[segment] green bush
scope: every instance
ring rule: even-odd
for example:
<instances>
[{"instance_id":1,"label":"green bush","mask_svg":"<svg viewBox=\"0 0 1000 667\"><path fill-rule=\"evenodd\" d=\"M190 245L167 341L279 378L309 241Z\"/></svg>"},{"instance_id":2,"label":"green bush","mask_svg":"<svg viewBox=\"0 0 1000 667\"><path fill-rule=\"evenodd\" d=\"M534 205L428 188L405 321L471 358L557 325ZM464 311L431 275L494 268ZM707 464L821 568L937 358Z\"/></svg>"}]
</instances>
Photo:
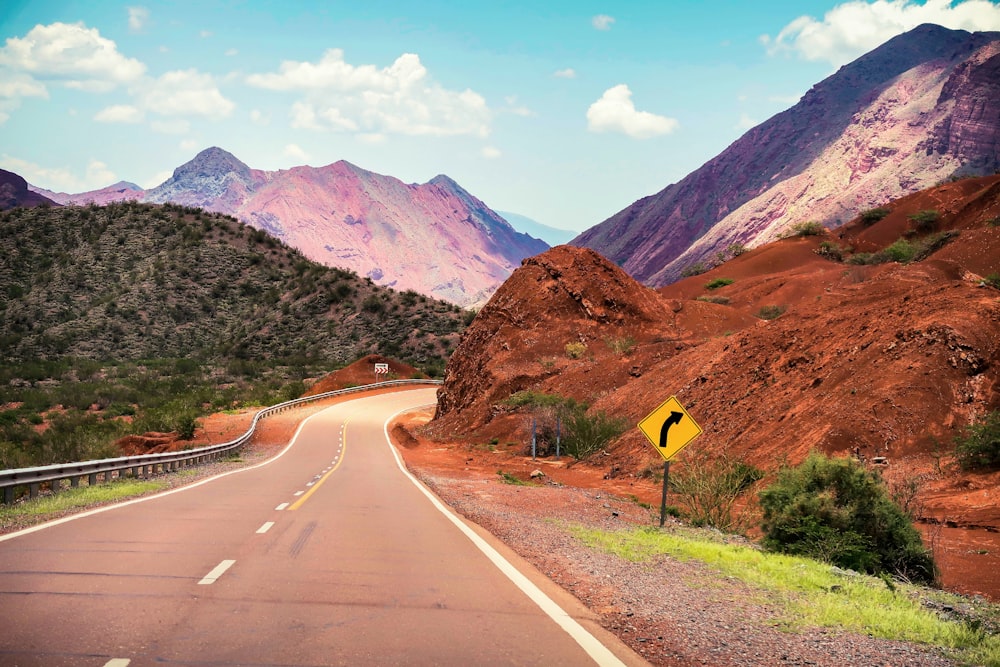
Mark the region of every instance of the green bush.
<instances>
[{"instance_id":1,"label":"green bush","mask_svg":"<svg viewBox=\"0 0 1000 667\"><path fill-rule=\"evenodd\" d=\"M882 251L889 260L898 263L907 263L913 260L919 250L918 246L904 239L899 239Z\"/></svg>"},{"instance_id":2,"label":"green bush","mask_svg":"<svg viewBox=\"0 0 1000 667\"><path fill-rule=\"evenodd\" d=\"M580 342L570 342L565 345L565 352L568 357L572 359L580 359L587 350L587 344Z\"/></svg>"},{"instance_id":3,"label":"green bush","mask_svg":"<svg viewBox=\"0 0 1000 667\"><path fill-rule=\"evenodd\" d=\"M779 318L785 311L787 306L779 305L765 305L760 308L757 313L757 317L766 320L773 320Z\"/></svg>"},{"instance_id":4,"label":"green bush","mask_svg":"<svg viewBox=\"0 0 1000 667\"><path fill-rule=\"evenodd\" d=\"M819 255L828 259L839 262L843 260L844 253L844 249L837 244L827 241L823 241L815 252Z\"/></svg>"},{"instance_id":5,"label":"green bush","mask_svg":"<svg viewBox=\"0 0 1000 667\"><path fill-rule=\"evenodd\" d=\"M838 566L870 574L888 574L912 581L933 583L938 573L931 554L924 546L919 533L899 506L894 503L881 479L854 460L847 458L830 458L814 452L799 466L780 470L776 481L761 493L763 545L768 550L816 558Z\"/></svg>"},{"instance_id":6,"label":"green bush","mask_svg":"<svg viewBox=\"0 0 1000 667\"><path fill-rule=\"evenodd\" d=\"M963 435L958 436L955 440L956 446L955 451L960 467L964 470L990 469L1000 467L1000 412L994 411L973 422L967 426Z\"/></svg>"},{"instance_id":7,"label":"green bush","mask_svg":"<svg viewBox=\"0 0 1000 667\"><path fill-rule=\"evenodd\" d=\"M712 280L705 285L705 289L713 290L732 284L735 280L728 278L717 278Z\"/></svg>"},{"instance_id":8,"label":"green bush","mask_svg":"<svg viewBox=\"0 0 1000 667\"><path fill-rule=\"evenodd\" d=\"M696 300L711 303L726 305L730 303L730 298L724 296L707 295L703 296L699 296Z\"/></svg>"},{"instance_id":9,"label":"green bush","mask_svg":"<svg viewBox=\"0 0 1000 667\"><path fill-rule=\"evenodd\" d=\"M562 445L567 454L577 459L583 459L601 450L623 433L626 427L626 420L612 417L600 410L588 415L586 404L576 404L572 402L559 411L562 422Z\"/></svg>"},{"instance_id":10,"label":"green bush","mask_svg":"<svg viewBox=\"0 0 1000 667\"><path fill-rule=\"evenodd\" d=\"M636 342L634 338L630 336L622 336L618 337L607 337L604 340L607 345L615 354L622 355L628 355L632 353L636 345Z\"/></svg>"},{"instance_id":11,"label":"green bush","mask_svg":"<svg viewBox=\"0 0 1000 667\"><path fill-rule=\"evenodd\" d=\"M706 272L711 268L703 262L698 262L684 268L681 273L681 277L690 277L702 274Z\"/></svg>"},{"instance_id":12,"label":"green bush","mask_svg":"<svg viewBox=\"0 0 1000 667\"><path fill-rule=\"evenodd\" d=\"M786 236L796 237L817 236L825 234L826 230L821 223L814 221L801 222L791 225L790 230Z\"/></svg>"},{"instance_id":13,"label":"green bush","mask_svg":"<svg viewBox=\"0 0 1000 667\"><path fill-rule=\"evenodd\" d=\"M908 216L912 224L912 228L919 233L925 233L933 230L940 218L940 213L935 210L923 210Z\"/></svg>"},{"instance_id":14,"label":"green bush","mask_svg":"<svg viewBox=\"0 0 1000 667\"><path fill-rule=\"evenodd\" d=\"M885 218L891 211L891 210L885 207L878 207L863 211L860 215L860 219L863 225L869 226Z\"/></svg>"}]
</instances>

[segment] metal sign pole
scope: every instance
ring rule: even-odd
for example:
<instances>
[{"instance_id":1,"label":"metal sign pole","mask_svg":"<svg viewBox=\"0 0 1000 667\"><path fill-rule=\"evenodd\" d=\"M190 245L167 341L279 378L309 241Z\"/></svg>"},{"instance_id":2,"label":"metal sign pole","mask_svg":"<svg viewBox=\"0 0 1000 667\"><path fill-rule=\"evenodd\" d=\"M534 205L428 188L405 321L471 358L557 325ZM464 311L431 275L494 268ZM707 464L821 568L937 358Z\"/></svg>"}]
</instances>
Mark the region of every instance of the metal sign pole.
<instances>
[{"instance_id":1,"label":"metal sign pole","mask_svg":"<svg viewBox=\"0 0 1000 667\"><path fill-rule=\"evenodd\" d=\"M664 467L663 484L661 505L660 522L660 527L663 527L665 523L667 494L669 474L670 461L668 460L664 462Z\"/></svg>"},{"instance_id":2,"label":"metal sign pole","mask_svg":"<svg viewBox=\"0 0 1000 667\"><path fill-rule=\"evenodd\" d=\"M531 443L532 445L532 461L536 460L536 422L533 417L532 424L532 439Z\"/></svg>"}]
</instances>

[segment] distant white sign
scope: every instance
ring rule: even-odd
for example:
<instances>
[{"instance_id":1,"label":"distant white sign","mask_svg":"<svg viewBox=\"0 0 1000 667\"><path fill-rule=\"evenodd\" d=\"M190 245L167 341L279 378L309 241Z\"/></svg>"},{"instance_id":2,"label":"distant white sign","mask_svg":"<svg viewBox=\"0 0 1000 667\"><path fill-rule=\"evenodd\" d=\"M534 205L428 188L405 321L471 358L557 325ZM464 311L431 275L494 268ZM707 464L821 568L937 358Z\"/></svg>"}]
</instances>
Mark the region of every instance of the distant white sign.
<instances>
[{"instance_id":1,"label":"distant white sign","mask_svg":"<svg viewBox=\"0 0 1000 667\"><path fill-rule=\"evenodd\" d=\"M389 370L389 367L387 363L375 363L375 374L378 375L383 374L387 374Z\"/></svg>"}]
</instances>

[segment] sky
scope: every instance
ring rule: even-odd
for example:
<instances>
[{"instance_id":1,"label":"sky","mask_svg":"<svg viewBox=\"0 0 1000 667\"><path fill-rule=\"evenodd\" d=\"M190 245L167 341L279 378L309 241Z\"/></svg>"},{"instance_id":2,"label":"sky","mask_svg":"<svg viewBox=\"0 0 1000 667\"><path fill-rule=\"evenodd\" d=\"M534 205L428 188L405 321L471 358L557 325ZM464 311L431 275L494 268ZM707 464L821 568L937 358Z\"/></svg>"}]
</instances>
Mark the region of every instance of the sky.
<instances>
[{"instance_id":1,"label":"sky","mask_svg":"<svg viewBox=\"0 0 1000 667\"><path fill-rule=\"evenodd\" d=\"M787 0L749 3L742 0L568 0L315 2L215 0L119 3L103 1L2 0L0 20L0 167L20 174L32 184L59 192L80 193L125 180L153 188L203 149L217 145L256 169L274 170L344 161L415 184L445 173L493 209L518 213L555 228L582 231L696 170L755 125L792 106L813 85L897 34L927 22L965 30L1000 30L1000 0Z\"/></svg>"}]
</instances>

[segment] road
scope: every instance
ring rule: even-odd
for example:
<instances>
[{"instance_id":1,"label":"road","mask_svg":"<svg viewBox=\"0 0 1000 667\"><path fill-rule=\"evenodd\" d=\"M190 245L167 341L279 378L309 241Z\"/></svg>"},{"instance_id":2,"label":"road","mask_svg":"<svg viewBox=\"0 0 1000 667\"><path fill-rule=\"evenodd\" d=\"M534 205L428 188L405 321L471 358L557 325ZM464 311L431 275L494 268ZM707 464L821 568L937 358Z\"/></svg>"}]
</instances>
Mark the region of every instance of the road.
<instances>
[{"instance_id":1,"label":"road","mask_svg":"<svg viewBox=\"0 0 1000 667\"><path fill-rule=\"evenodd\" d=\"M636 655L608 638L575 602L538 575L517 570L481 534L457 518L405 472L388 440L385 423L401 410L434 402L434 389L420 389L366 397L338 404L307 418L283 453L264 464L48 527L0 537L0 665L136 666L141 665L636 665Z\"/></svg>"}]
</instances>

